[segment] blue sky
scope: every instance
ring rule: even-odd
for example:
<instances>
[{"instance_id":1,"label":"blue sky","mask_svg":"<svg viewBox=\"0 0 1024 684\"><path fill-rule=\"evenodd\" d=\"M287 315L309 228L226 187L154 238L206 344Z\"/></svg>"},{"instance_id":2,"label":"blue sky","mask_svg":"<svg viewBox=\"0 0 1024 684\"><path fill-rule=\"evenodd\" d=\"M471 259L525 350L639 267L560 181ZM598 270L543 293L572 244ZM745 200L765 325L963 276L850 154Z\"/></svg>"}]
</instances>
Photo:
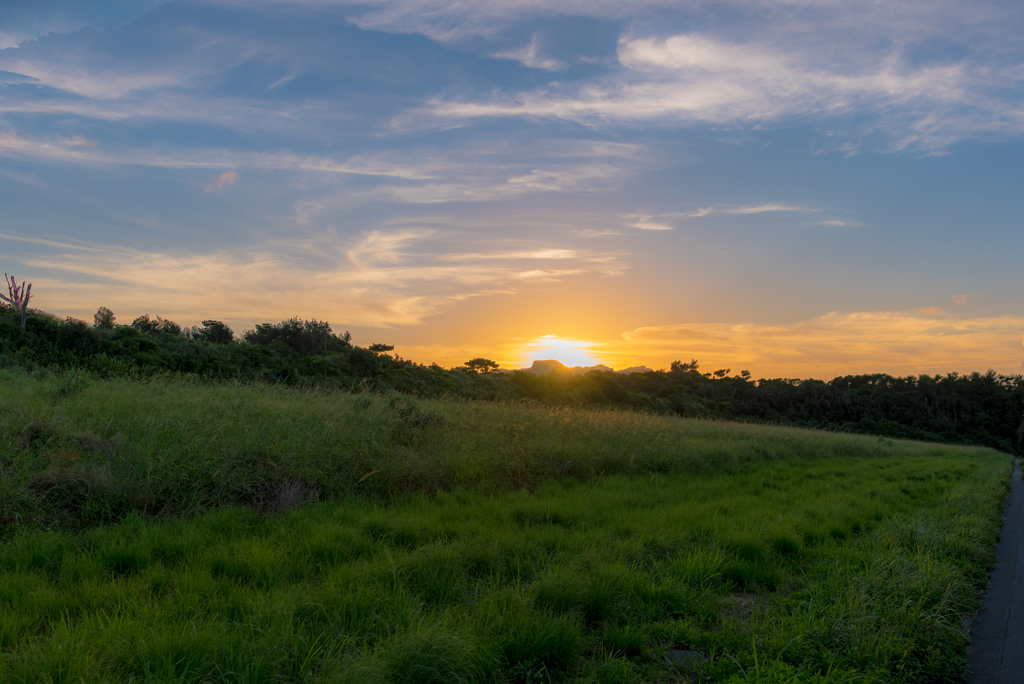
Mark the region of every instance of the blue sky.
<instances>
[{"instance_id":1,"label":"blue sky","mask_svg":"<svg viewBox=\"0 0 1024 684\"><path fill-rule=\"evenodd\" d=\"M705 2L502 2L293 0L281 2L34 2L0 6L0 269L33 281L39 308L88 320L99 305L111 307L123 323L144 312L190 325L212 316L238 329L293 316L326 319L361 343L392 342L407 359L453 365L480 354L512 366L571 347L582 362L663 367L676 357L768 376L820 376L869 371L908 373L983 370L1020 373L1024 359L1024 278L1020 269L1024 128L1024 6L1010 2L831 2L824 0Z\"/></svg>"}]
</instances>

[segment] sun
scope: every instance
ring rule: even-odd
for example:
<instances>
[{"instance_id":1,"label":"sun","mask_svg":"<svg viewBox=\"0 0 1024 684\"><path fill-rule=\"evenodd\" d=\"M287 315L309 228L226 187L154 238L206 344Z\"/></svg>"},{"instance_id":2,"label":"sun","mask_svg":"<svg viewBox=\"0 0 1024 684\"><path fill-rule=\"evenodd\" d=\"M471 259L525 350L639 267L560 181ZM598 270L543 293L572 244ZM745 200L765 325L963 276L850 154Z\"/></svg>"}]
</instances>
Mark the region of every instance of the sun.
<instances>
[{"instance_id":1,"label":"sun","mask_svg":"<svg viewBox=\"0 0 1024 684\"><path fill-rule=\"evenodd\" d=\"M545 335L525 345L523 349L523 355L528 365L537 360L556 360L568 367L581 366L593 366L602 362L589 347L594 347L594 343L580 340L573 340L560 338L554 335Z\"/></svg>"}]
</instances>

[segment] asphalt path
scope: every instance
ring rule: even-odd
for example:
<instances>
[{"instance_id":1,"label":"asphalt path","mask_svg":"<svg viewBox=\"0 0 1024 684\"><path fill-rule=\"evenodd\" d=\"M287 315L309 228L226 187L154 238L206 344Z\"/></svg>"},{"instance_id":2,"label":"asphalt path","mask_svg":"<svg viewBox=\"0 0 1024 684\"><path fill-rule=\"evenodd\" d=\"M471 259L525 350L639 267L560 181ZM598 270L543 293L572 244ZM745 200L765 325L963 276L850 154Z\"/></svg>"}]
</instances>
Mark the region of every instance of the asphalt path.
<instances>
[{"instance_id":1,"label":"asphalt path","mask_svg":"<svg viewBox=\"0 0 1024 684\"><path fill-rule=\"evenodd\" d=\"M1004 525L996 551L996 561L982 608L969 625L971 642L967 674L965 680L966 684L1021 684L1024 680L1024 540L1024 487L1021 480L1021 467L1018 459L1013 475L1011 488L1004 511Z\"/></svg>"}]
</instances>

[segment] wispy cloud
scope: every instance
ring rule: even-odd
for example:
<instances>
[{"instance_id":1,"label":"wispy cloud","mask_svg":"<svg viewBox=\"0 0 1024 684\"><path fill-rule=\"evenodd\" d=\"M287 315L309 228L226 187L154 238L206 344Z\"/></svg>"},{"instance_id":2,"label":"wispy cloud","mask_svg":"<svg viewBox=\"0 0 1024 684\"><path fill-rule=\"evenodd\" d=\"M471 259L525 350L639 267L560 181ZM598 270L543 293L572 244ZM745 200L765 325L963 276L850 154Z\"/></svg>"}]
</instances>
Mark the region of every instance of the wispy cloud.
<instances>
[{"instance_id":1,"label":"wispy cloud","mask_svg":"<svg viewBox=\"0 0 1024 684\"><path fill-rule=\"evenodd\" d=\"M209 193L217 192L223 189L223 188L232 186L239 178L238 174L232 171L227 171L219 175L217 179L216 179L206 186L206 192Z\"/></svg>"},{"instance_id":2,"label":"wispy cloud","mask_svg":"<svg viewBox=\"0 0 1024 684\"><path fill-rule=\"evenodd\" d=\"M784 214L799 213L815 213L819 209L776 203L767 203L758 205L728 206L709 206L686 212L669 212L657 214L629 214L622 216L627 222L628 227L644 230L665 231L675 229L666 222L675 219L695 219L717 214L746 215L755 215L769 213L780 213ZM817 225L848 225L840 221L819 221Z\"/></svg>"},{"instance_id":3,"label":"wispy cloud","mask_svg":"<svg viewBox=\"0 0 1024 684\"><path fill-rule=\"evenodd\" d=\"M817 211L816 209L782 204L768 203L768 204L715 209L710 211L706 210L700 210L702 215L706 215L710 213L718 213L746 215L768 213L800 213L813 212Z\"/></svg>"},{"instance_id":4,"label":"wispy cloud","mask_svg":"<svg viewBox=\"0 0 1024 684\"><path fill-rule=\"evenodd\" d=\"M828 220L824 220L813 222L816 225L824 227L830 227L841 228L846 227L850 228L863 227L864 225L862 222L845 219L830 219Z\"/></svg>"},{"instance_id":5,"label":"wispy cloud","mask_svg":"<svg viewBox=\"0 0 1024 684\"><path fill-rule=\"evenodd\" d=\"M656 217L650 215L638 214L624 216L626 220L632 222L625 224L629 227L642 230L661 231L665 231L674 230L674 227L654 220Z\"/></svg>"},{"instance_id":6,"label":"wispy cloud","mask_svg":"<svg viewBox=\"0 0 1024 684\"><path fill-rule=\"evenodd\" d=\"M436 101L430 111L444 118L528 116L561 119L597 126L654 121L664 124L706 123L724 125L784 121L803 117L834 118L850 114L869 114L881 118L880 126L889 130L891 148L940 147L959 137L988 133L1024 133L1024 108L1017 97L1007 100L1000 89L1020 87L1020 71L964 62L914 65L896 49L873 60L863 59L853 67L817 62L812 55L768 45L732 42L694 32L664 38L623 36L617 56L624 71L601 82L553 86L488 101Z\"/></svg>"},{"instance_id":7,"label":"wispy cloud","mask_svg":"<svg viewBox=\"0 0 1024 684\"><path fill-rule=\"evenodd\" d=\"M24 83L40 83L37 78L7 71L0 70L0 85L12 85Z\"/></svg>"},{"instance_id":8,"label":"wispy cloud","mask_svg":"<svg viewBox=\"0 0 1024 684\"><path fill-rule=\"evenodd\" d=\"M505 199L529 193L584 193L605 190L617 185L631 170L623 164L600 161L593 157L623 154L633 156L636 146L606 146L600 155L594 153L591 145L580 146L580 156L587 160L581 164L566 146L550 158L546 168L523 168L524 162L514 158L484 156L479 148L470 147L437 153L414 150L360 154L340 160L322 156L305 156L290 152L250 152L225 149L197 149L97 146L96 142L79 137L55 140L24 136L13 130L0 131L0 157L101 167L125 165L172 169L191 169L224 170L215 183L206 186L209 193L218 190L237 181L237 169L280 170L336 176L360 176L380 179L380 183L350 192L364 198L381 197L401 203L483 202ZM543 160L532 158L530 164Z\"/></svg>"},{"instance_id":9,"label":"wispy cloud","mask_svg":"<svg viewBox=\"0 0 1024 684\"><path fill-rule=\"evenodd\" d=\"M530 68L540 69L550 71L558 71L566 68L566 64L559 60L540 57L540 51L539 44L536 36L533 36L529 44L520 48L502 51L494 54L494 57L501 59L511 59L517 61Z\"/></svg>"},{"instance_id":10,"label":"wispy cloud","mask_svg":"<svg viewBox=\"0 0 1024 684\"><path fill-rule=\"evenodd\" d=\"M206 149L184 150L174 147L123 147L105 146L98 148L96 142L77 137L66 139L48 139L20 135L16 130L0 131L0 156L73 163L92 166L115 165L129 165L176 169L204 169L249 168L320 172L330 174L391 177L407 180L427 180L435 178L447 164L443 162L420 159L413 163L403 163L384 153L373 155L356 155L340 161L328 157L298 154L289 152L250 152L227 149Z\"/></svg>"},{"instance_id":11,"label":"wispy cloud","mask_svg":"<svg viewBox=\"0 0 1024 684\"><path fill-rule=\"evenodd\" d=\"M413 229L389 232L372 230L352 240L322 238L257 244L242 250L192 254L178 254L1 235L0 240L16 240L50 249L24 258L25 266L48 275L34 278L41 308L87 317L100 304L135 315L148 310L191 323L205 316L248 325L263 320L299 315L321 318L349 326L419 325L427 318L470 298L514 293L526 288L586 275L615 276L629 269L623 254L538 246L531 249L484 251L479 248L473 251L446 250L434 230Z\"/></svg>"}]
</instances>

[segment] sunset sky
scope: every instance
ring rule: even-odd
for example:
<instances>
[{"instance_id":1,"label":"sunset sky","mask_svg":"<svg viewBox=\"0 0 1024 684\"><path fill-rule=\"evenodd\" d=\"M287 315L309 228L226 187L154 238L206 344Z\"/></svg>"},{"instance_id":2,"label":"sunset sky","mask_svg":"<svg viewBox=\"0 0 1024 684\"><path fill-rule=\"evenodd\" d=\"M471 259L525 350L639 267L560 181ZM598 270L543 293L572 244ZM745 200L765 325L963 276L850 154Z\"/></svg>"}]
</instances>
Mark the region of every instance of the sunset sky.
<instances>
[{"instance_id":1,"label":"sunset sky","mask_svg":"<svg viewBox=\"0 0 1024 684\"><path fill-rule=\"evenodd\" d=\"M110 307L122 324L145 312L189 325L214 317L241 331L294 316L325 320L359 344L390 343L408 360L452 366L481 355L515 368L546 357L583 365L667 367L672 360L698 358L703 371L749 369L755 377L825 377L851 373L1024 372L1024 2L1007 1L611 0L210 0L6 0L0 4L0 270L31 282L39 309L91 321L98 306Z\"/></svg>"}]
</instances>

